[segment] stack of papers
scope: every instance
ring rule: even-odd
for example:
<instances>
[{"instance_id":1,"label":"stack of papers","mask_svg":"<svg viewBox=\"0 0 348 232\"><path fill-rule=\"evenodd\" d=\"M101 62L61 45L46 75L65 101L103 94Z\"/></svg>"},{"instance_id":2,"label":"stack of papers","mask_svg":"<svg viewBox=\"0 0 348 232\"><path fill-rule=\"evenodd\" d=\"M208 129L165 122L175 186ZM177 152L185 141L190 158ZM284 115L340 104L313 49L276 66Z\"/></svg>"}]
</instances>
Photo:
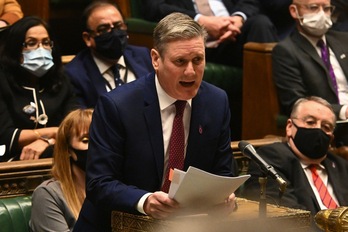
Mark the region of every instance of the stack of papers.
<instances>
[{"instance_id":1,"label":"stack of papers","mask_svg":"<svg viewBox=\"0 0 348 232\"><path fill-rule=\"evenodd\" d=\"M176 169L173 170L171 185L168 193L169 197L179 202L182 208L198 209L203 210L208 209L219 204L223 204L227 198L241 186L251 175L244 175L236 177L230 177L215 175L204 171L194 167L190 166L186 172Z\"/></svg>"}]
</instances>

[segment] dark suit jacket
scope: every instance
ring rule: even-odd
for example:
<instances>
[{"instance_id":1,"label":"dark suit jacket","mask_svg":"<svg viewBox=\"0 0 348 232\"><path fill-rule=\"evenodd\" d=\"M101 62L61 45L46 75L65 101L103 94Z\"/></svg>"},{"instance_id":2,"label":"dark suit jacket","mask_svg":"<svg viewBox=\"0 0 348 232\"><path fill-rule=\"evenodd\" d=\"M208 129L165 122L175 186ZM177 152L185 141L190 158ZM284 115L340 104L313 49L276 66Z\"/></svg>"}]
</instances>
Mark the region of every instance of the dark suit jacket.
<instances>
[{"instance_id":1,"label":"dark suit jacket","mask_svg":"<svg viewBox=\"0 0 348 232\"><path fill-rule=\"evenodd\" d=\"M286 143L277 143L262 147L257 150L258 153L268 164L273 166L278 173L288 184L287 188L281 200L280 204L289 207L309 210L314 216L320 209L318 203L297 157ZM332 184L333 190L339 202L340 206L348 206L348 191L346 178L348 178L348 164L347 160L335 155L328 153L326 158L322 163L328 174L329 182ZM249 166L248 172L253 176L246 182L244 196L252 199L259 200L260 190L260 186L258 182L258 178L261 174L260 170L256 164L252 161ZM269 177L267 181L266 194L269 196L267 202L274 204L274 198L277 202L279 199L279 186L277 182Z\"/></svg>"},{"instance_id":2,"label":"dark suit jacket","mask_svg":"<svg viewBox=\"0 0 348 232\"><path fill-rule=\"evenodd\" d=\"M283 41L279 42L274 48L272 54L273 77L276 85L282 113L290 116L292 106L297 99L307 96L313 95L321 97L325 99L332 104L337 117L342 106L338 104L338 100L329 75L329 72L315 49L305 37L304 37L296 30L287 38ZM348 77L348 33L331 31L326 34L327 43L335 54L339 63L347 79Z\"/></svg>"},{"instance_id":3,"label":"dark suit jacket","mask_svg":"<svg viewBox=\"0 0 348 232\"><path fill-rule=\"evenodd\" d=\"M97 231L99 227L104 229L98 231L106 231L110 225L110 210L117 210L137 214L136 204L145 193L159 191L161 186L164 169L164 151L162 127L158 98L155 86L154 72L147 76L120 87L102 96L96 106L90 130L89 157L87 164L87 198L81 211L75 231ZM232 168L235 164L230 145L230 130L229 126L230 114L227 96L225 92L210 84L202 82L199 91L192 101L192 109L189 135L184 167L185 171L190 165L218 175L230 176L234 175Z\"/></svg>"},{"instance_id":4,"label":"dark suit jacket","mask_svg":"<svg viewBox=\"0 0 348 232\"><path fill-rule=\"evenodd\" d=\"M100 95L106 93L105 81L92 57L90 50L87 48L77 54L75 58L69 63L65 67L65 71L69 76L71 81L75 88L76 93L80 106L84 108L94 108ZM152 64L149 50L147 48L143 47L128 45L124 52L124 56L127 67L135 74L136 78L143 76L154 70Z\"/></svg>"},{"instance_id":5,"label":"dark suit jacket","mask_svg":"<svg viewBox=\"0 0 348 232\"><path fill-rule=\"evenodd\" d=\"M145 10L146 14L144 15L145 19L152 21L158 21L169 14L175 12L180 12L188 15L193 18L194 18L196 14L192 0L143 0L142 4ZM259 0L221 0L224 4L229 12L231 14L237 11L241 11L249 17L254 15L258 13L260 9Z\"/></svg>"}]
</instances>

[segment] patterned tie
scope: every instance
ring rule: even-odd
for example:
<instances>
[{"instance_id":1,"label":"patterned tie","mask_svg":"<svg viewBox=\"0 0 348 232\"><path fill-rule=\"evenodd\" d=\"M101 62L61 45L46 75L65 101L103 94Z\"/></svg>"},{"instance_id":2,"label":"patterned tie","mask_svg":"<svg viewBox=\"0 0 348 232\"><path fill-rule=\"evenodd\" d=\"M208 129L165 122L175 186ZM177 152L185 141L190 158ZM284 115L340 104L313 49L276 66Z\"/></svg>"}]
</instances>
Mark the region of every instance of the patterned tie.
<instances>
[{"instance_id":1,"label":"patterned tie","mask_svg":"<svg viewBox=\"0 0 348 232\"><path fill-rule=\"evenodd\" d=\"M333 209L337 208L337 204L336 203L332 198L330 194L327 189L326 185L323 182L319 175L318 176L316 165L310 165L309 168L311 171L314 184L318 191L321 199L324 205L329 209Z\"/></svg>"},{"instance_id":2,"label":"patterned tie","mask_svg":"<svg viewBox=\"0 0 348 232\"><path fill-rule=\"evenodd\" d=\"M317 42L317 46L320 47L321 51L321 57L325 65L329 71L329 72L333 86L335 90L336 95L338 98L338 90L337 83L334 71L330 62L329 48L328 50L328 48L322 39L321 39Z\"/></svg>"},{"instance_id":3,"label":"patterned tie","mask_svg":"<svg viewBox=\"0 0 348 232\"><path fill-rule=\"evenodd\" d=\"M209 0L195 0L197 8L200 14L207 16L213 16L214 14L211 9L209 4Z\"/></svg>"},{"instance_id":4,"label":"patterned tie","mask_svg":"<svg viewBox=\"0 0 348 232\"><path fill-rule=\"evenodd\" d=\"M117 65L114 65L110 68L112 69L115 81L115 86L117 87L122 85L123 84L125 83L121 80L119 70L119 66L120 68L119 64L115 64Z\"/></svg>"},{"instance_id":5,"label":"patterned tie","mask_svg":"<svg viewBox=\"0 0 348 232\"><path fill-rule=\"evenodd\" d=\"M183 115L184 111L187 101L178 100L174 103L176 108L176 114L173 121L173 126L169 144L169 157L168 166L166 172L165 181L162 187L162 192L169 192L170 183L169 176L170 170L175 168L182 170L184 166L184 155L185 141L185 137L183 121Z\"/></svg>"}]
</instances>

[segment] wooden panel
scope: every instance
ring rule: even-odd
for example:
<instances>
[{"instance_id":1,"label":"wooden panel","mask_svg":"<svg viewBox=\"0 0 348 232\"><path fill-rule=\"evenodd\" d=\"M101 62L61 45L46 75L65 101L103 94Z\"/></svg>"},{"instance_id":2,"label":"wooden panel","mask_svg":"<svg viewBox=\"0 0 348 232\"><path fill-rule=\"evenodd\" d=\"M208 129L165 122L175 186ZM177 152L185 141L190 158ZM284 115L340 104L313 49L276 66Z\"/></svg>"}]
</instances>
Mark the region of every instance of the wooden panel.
<instances>
[{"instance_id":1,"label":"wooden panel","mask_svg":"<svg viewBox=\"0 0 348 232\"><path fill-rule=\"evenodd\" d=\"M21 6L24 16L28 16L33 15L38 16L47 22L48 22L49 18L49 0L18 0L18 2Z\"/></svg>"},{"instance_id":2,"label":"wooden panel","mask_svg":"<svg viewBox=\"0 0 348 232\"><path fill-rule=\"evenodd\" d=\"M115 0L116 4L121 12L122 12L124 19L131 17L131 11L130 0Z\"/></svg>"},{"instance_id":3,"label":"wooden panel","mask_svg":"<svg viewBox=\"0 0 348 232\"><path fill-rule=\"evenodd\" d=\"M51 174L52 158L46 158L46 159L6 162L0 163L0 198L14 197L17 196L31 195L35 188L45 180L51 178Z\"/></svg>"},{"instance_id":4,"label":"wooden panel","mask_svg":"<svg viewBox=\"0 0 348 232\"><path fill-rule=\"evenodd\" d=\"M216 231L220 232L241 231L245 232L264 231L282 231L291 232L310 231L311 218L309 211L288 208L280 206L271 205L267 205L266 214L264 218L259 218L259 202L251 201L242 198L238 198L238 210L225 217L217 217L209 216L205 214L193 215L186 217L176 217L166 220L160 220L154 219L148 216L141 216L124 213L116 211L112 212L111 226L113 232L127 232L131 231L144 232L171 232L192 231L207 232Z\"/></svg>"},{"instance_id":5,"label":"wooden panel","mask_svg":"<svg viewBox=\"0 0 348 232\"><path fill-rule=\"evenodd\" d=\"M242 135L242 139L253 139L262 138L267 135L277 135L284 136L284 129L277 128L277 117L279 113L279 108L276 90L272 77L272 61L271 52L276 43L250 43L245 44L244 48L243 73L243 92Z\"/></svg>"}]
</instances>

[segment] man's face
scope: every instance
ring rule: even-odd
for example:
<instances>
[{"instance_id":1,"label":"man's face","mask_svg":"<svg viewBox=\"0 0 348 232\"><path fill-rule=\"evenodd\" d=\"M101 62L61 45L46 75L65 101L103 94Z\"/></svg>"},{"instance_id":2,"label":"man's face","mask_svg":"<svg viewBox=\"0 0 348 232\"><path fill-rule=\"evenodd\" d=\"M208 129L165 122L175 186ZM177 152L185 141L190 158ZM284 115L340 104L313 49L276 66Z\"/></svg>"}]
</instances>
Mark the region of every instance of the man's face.
<instances>
[{"instance_id":1,"label":"man's face","mask_svg":"<svg viewBox=\"0 0 348 232\"><path fill-rule=\"evenodd\" d=\"M330 0L295 0L291 6L290 4L290 12L293 17L293 18L298 19L299 15L300 17L306 14L313 14L317 13L322 10L323 11L328 15L331 15L331 5ZM298 16L296 15L296 8L297 8Z\"/></svg>"},{"instance_id":2,"label":"man's face","mask_svg":"<svg viewBox=\"0 0 348 232\"><path fill-rule=\"evenodd\" d=\"M205 49L203 37L196 37L196 38L185 40L172 41L167 44L163 52L162 57L155 48L151 50L152 62L157 74L160 85L164 89L167 94L176 99L183 100L187 100L192 98L196 95L203 78L205 63Z\"/></svg>"},{"instance_id":3,"label":"man's face","mask_svg":"<svg viewBox=\"0 0 348 232\"><path fill-rule=\"evenodd\" d=\"M295 123L298 127L311 128L320 128L327 134L331 137L333 137L333 133L335 122L335 116L331 110L323 105L313 101L307 101L309 102L304 102L300 104L297 110L297 113L293 116L291 120L289 119L287 123L286 132L287 138L295 137L298 130L294 124ZM306 156L302 154L298 150L292 139L287 140L293 150L304 162L308 162L313 163L313 160L311 160Z\"/></svg>"},{"instance_id":4,"label":"man's face","mask_svg":"<svg viewBox=\"0 0 348 232\"><path fill-rule=\"evenodd\" d=\"M98 36L102 33L107 32L107 30L113 27L118 27L121 29L126 29L126 27L123 21L123 19L120 13L115 7L111 6L102 6L104 7L99 7L94 10L90 16L87 23L89 27L89 29L93 31L89 33L85 32L83 33L83 37L85 42L88 47L94 48L96 47L94 39L94 36Z\"/></svg>"}]
</instances>

